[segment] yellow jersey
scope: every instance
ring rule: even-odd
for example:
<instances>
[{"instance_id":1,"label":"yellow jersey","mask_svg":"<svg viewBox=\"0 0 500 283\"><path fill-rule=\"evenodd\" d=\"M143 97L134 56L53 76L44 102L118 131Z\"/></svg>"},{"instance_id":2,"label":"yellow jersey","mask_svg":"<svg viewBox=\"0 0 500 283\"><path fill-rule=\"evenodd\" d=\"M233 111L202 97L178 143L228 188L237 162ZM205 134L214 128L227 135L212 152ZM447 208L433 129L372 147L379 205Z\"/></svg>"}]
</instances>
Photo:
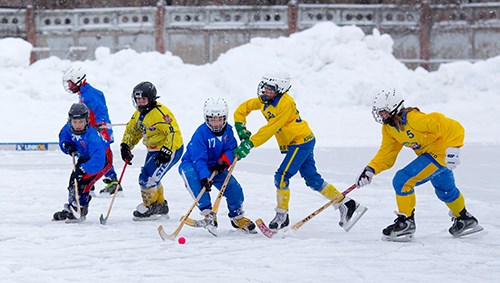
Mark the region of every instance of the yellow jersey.
<instances>
[{"instance_id":1,"label":"yellow jersey","mask_svg":"<svg viewBox=\"0 0 500 283\"><path fill-rule=\"evenodd\" d=\"M414 110L407 113L403 118L403 129L397 129L396 127L386 124L382 126L382 142L380 148L375 156L368 165L374 169L377 174L393 166L399 153L403 146L413 149L417 155L428 153L442 165L447 166L444 160L447 147L462 147L464 140L464 129L458 121L451 119L440 113L431 113L427 114Z\"/></svg>"},{"instance_id":2,"label":"yellow jersey","mask_svg":"<svg viewBox=\"0 0 500 283\"><path fill-rule=\"evenodd\" d=\"M137 110L136 110L128 123L127 123L122 142L128 145L131 149L143 138L143 144L147 147L148 151L155 151L159 150L164 146L173 151L175 151L183 145L183 141L179 127L175 118L171 111L161 103L157 102L157 106L147 113L148 114L143 115Z\"/></svg>"},{"instance_id":3,"label":"yellow jersey","mask_svg":"<svg viewBox=\"0 0 500 283\"><path fill-rule=\"evenodd\" d=\"M259 129L255 134L249 138L255 147L262 145L274 135L278 143L281 152L287 152L290 145L298 144L302 144L312 140L314 136L307 122L301 119L295 103L291 96L287 92L281 96L274 99L272 103L268 104L264 104L257 98L249 99L238 106L234 113L234 118L235 122L240 122L246 125L246 118L253 110L260 110L264 116L268 123Z\"/></svg>"}]
</instances>

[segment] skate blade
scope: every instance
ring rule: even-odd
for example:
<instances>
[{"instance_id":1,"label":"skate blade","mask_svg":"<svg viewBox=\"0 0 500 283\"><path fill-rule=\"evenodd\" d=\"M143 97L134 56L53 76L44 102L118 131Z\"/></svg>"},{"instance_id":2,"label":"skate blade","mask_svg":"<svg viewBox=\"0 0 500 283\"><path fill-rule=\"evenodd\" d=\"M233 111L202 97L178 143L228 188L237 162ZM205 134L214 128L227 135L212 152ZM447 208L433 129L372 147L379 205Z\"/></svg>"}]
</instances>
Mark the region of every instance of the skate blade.
<instances>
[{"instance_id":1,"label":"skate blade","mask_svg":"<svg viewBox=\"0 0 500 283\"><path fill-rule=\"evenodd\" d=\"M82 218L76 219L69 219L65 220L65 222L66 224L81 223L85 221L86 219L86 217L84 216L80 217Z\"/></svg>"},{"instance_id":2,"label":"skate blade","mask_svg":"<svg viewBox=\"0 0 500 283\"><path fill-rule=\"evenodd\" d=\"M479 232L485 229L480 225L479 224L475 226L465 230L461 233L460 234L452 235L452 236L457 238L468 235Z\"/></svg>"},{"instance_id":3,"label":"skate blade","mask_svg":"<svg viewBox=\"0 0 500 283\"><path fill-rule=\"evenodd\" d=\"M351 228L355 225L362 216L366 213L367 209L366 207L359 205L357 209L354 212L350 220L344 225L341 227L347 232L349 232Z\"/></svg>"},{"instance_id":4,"label":"skate blade","mask_svg":"<svg viewBox=\"0 0 500 283\"><path fill-rule=\"evenodd\" d=\"M217 233L217 227L213 226L205 226L205 227L208 231L211 234L216 237L218 236Z\"/></svg>"},{"instance_id":5,"label":"skate blade","mask_svg":"<svg viewBox=\"0 0 500 283\"><path fill-rule=\"evenodd\" d=\"M135 221L141 222L148 221L154 221L158 220L161 216L162 215L153 215L149 217L135 217L135 216L132 218L134 222Z\"/></svg>"},{"instance_id":6,"label":"skate blade","mask_svg":"<svg viewBox=\"0 0 500 283\"><path fill-rule=\"evenodd\" d=\"M388 236L384 235L382 236L382 240L392 242L409 242L413 240L414 239L414 235L412 234L406 234L408 235L395 236L397 237L392 236Z\"/></svg>"}]
</instances>

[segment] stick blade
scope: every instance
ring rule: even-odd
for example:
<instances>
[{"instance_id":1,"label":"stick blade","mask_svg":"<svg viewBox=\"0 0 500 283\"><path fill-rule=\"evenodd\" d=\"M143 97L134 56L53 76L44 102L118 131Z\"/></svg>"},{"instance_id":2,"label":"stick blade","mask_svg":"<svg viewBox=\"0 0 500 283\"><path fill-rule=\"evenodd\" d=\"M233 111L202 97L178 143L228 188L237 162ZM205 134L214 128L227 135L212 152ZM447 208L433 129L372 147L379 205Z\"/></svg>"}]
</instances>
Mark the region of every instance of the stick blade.
<instances>
[{"instance_id":1,"label":"stick blade","mask_svg":"<svg viewBox=\"0 0 500 283\"><path fill-rule=\"evenodd\" d=\"M104 218L102 213L100 216L100 219L99 220L101 225L106 225L107 219L108 218Z\"/></svg>"},{"instance_id":2,"label":"stick blade","mask_svg":"<svg viewBox=\"0 0 500 283\"><path fill-rule=\"evenodd\" d=\"M168 235L165 231L162 225L159 225L157 229L158 232L163 241L169 240L173 241L175 240L175 236L173 235Z\"/></svg>"},{"instance_id":3,"label":"stick blade","mask_svg":"<svg viewBox=\"0 0 500 283\"><path fill-rule=\"evenodd\" d=\"M273 231L269 228L267 226L260 217L259 219L256 220L256 224L259 229L262 233L263 235L269 238L271 238L278 233L274 231Z\"/></svg>"},{"instance_id":4,"label":"stick blade","mask_svg":"<svg viewBox=\"0 0 500 283\"><path fill-rule=\"evenodd\" d=\"M69 207L71 211L71 212L76 219L80 219L81 217L81 213L77 212L79 211L74 210L74 209L70 204Z\"/></svg>"}]
</instances>

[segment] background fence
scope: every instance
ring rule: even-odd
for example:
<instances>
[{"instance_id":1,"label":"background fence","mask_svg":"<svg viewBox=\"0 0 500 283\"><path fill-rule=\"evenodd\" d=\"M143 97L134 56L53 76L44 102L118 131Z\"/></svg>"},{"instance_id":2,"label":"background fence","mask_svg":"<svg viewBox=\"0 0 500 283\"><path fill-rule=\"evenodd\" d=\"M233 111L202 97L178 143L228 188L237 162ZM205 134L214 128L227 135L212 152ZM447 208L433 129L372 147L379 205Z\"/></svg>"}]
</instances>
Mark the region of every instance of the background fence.
<instances>
[{"instance_id":1,"label":"background fence","mask_svg":"<svg viewBox=\"0 0 500 283\"><path fill-rule=\"evenodd\" d=\"M412 67L421 65L429 69L435 69L439 63L457 60L480 60L500 55L500 3L486 3L451 5L431 5L427 0L417 5L377 5L299 4L291 0L288 5L261 6L166 6L161 0L156 7L137 7L53 10L37 10L32 7L24 9L0 9L0 37L22 37L35 46L31 61L50 56L56 56L73 60L93 59L96 47L107 46L113 52L130 47L140 52L147 51L170 52L180 57L187 63L202 64L214 61L222 53L234 47L247 43L254 37L274 37L285 36L308 28L319 22L329 21L341 26L354 24L370 34L374 28L391 35L394 40L394 56Z\"/></svg>"}]
</instances>

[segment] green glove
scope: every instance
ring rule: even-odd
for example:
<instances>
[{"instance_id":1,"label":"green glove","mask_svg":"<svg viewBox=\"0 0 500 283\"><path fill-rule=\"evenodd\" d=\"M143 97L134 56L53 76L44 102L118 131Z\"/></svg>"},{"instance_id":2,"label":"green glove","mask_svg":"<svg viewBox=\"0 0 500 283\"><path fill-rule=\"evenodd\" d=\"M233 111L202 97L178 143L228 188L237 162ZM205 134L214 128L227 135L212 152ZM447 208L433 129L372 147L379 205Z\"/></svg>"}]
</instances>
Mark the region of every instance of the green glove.
<instances>
[{"instance_id":1,"label":"green glove","mask_svg":"<svg viewBox=\"0 0 500 283\"><path fill-rule=\"evenodd\" d=\"M235 128L237 132L238 136L241 141L248 140L251 136L252 133L246 129L246 127L243 123L239 122L236 122L235 124Z\"/></svg>"},{"instance_id":2,"label":"green glove","mask_svg":"<svg viewBox=\"0 0 500 283\"><path fill-rule=\"evenodd\" d=\"M251 149L254 147L253 143L249 140L245 140L241 142L241 143L233 152L236 158L241 159L245 157L249 154Z\"/></svg>"}]
</instances>

